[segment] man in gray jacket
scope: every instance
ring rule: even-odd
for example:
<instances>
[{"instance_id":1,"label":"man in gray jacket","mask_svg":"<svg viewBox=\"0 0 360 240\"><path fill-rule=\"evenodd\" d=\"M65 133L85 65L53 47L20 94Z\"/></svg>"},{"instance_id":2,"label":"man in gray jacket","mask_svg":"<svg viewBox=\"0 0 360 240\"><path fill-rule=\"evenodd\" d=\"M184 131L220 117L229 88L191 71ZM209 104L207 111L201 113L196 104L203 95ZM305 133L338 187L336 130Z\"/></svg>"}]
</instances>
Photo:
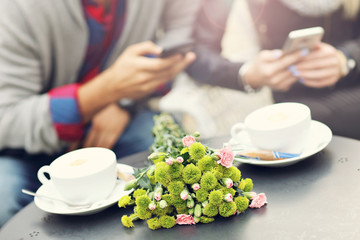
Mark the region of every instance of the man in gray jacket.
<instances>
[{"instance_id":1,"label":"man in gray jacket","mask_svg":"<svg viewBox=\"0 0 360 240\"><path fill-rule=\"evenodd\" d=\"M191 52L184 56L176 55L166 58L150 58L146 55L159 55L162 50L161 46L171 45L175 41L186 42L190 41L194 18L199 6L199 1L189 0L158 0L154 1L140 0L136 1L116 0L57 0L40 1L0 0L0 181L1 185L0 196L2 203L0 209L0 227L4 224L13 214L32 199L21 195L21 188L29 188L35 191L39 186L36 177L37 169L42 165L48 164L58 155L74 148L96 146L115 149L117 154L121 156L146 149L152 142L151 130L153 113L144 107L130 114L124 103L142 100L161 89L196 58Z\"/></svg>"}]
</instances>

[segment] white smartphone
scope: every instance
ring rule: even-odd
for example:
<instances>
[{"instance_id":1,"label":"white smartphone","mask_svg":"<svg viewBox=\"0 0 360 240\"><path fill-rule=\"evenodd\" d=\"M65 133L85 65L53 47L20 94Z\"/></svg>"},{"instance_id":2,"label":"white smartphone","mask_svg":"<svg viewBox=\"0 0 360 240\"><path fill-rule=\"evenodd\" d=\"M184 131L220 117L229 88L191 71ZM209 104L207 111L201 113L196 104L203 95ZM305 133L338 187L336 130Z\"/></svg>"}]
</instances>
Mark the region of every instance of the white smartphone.
<instances>
[{"instance_id":1,"label":"white smartphone","mask_svg":"<svg viewBox=\"0 0 360 240\"><path fill-rule=\"evenodd\" d=\"M311 27L313 28L308 28L291 31L288 35L288 37L283 47L283 51L286 55L286 53L290 53L294 51L306 48L310 50L314 48L321 40L324 34L324 29L321 27Z\"/></svg>"}]
</instances>

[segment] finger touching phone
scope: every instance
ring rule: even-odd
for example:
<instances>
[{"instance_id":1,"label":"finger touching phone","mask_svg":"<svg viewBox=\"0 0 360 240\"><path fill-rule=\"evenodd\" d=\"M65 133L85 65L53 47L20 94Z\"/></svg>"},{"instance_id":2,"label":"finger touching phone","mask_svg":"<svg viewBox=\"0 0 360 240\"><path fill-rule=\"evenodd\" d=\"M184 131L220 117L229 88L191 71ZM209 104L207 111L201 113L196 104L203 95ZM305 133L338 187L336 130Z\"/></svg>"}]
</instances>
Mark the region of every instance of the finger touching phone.
<instances>
[{"instance_id":1,"label":"finger touching phone","mask_svg":"<svg viewBox=\"0 0 360 240\"><path fill-rule=\"evenodd\" d=\"M291 31L288 35L288 38L287 38L283 47L283 51L285 54L293 52L297 50L305 49L312 50L321 40L324 34L324 29L321 27L311 27L313 28L308 28Z\"/></svg>"}]
</instances>

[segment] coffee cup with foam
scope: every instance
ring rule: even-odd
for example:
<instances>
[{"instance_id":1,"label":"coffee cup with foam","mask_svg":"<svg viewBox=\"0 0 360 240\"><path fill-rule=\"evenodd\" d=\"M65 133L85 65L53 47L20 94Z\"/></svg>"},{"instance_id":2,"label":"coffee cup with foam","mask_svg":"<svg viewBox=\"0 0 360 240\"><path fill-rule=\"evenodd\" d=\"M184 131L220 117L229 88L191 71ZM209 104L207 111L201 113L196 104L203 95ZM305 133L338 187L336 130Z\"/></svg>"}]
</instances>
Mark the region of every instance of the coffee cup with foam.
<instances>
[{"instance_id":1,"label":"coffee cup with foam","mask_svg":"<svg viewBox=\"0 0 360 240\"><path fill-rule=\"evenodd\" d=\"M231 136L236 140L238 140L245 135L240 132L246 131L253 146L258 149L275 151L298 154L302 152L308 139L311 122L311 112L308 106L300 103L290 102L285 102L266 106L256 110L247 115L244 121L236 124L231 128Z\"/></svg>"},{"instance_id":2,"label":"coffee cup with foam","mask_svg":"<svg viewBox=\"0 0 360 240\"><path fill-rule=\"evenodd\" d=\"M116 156L114 152L105 148L94 147L90 148L85 148L69 152L57 158L49 165L42 166L38 171L37 177L42 184L52 184L54 188L65 201L72 204L84 205L94 203L101 200L105 200L111 193L115 187L117 176L116 174L117 170Z\"/></svg>"}]
</instances>

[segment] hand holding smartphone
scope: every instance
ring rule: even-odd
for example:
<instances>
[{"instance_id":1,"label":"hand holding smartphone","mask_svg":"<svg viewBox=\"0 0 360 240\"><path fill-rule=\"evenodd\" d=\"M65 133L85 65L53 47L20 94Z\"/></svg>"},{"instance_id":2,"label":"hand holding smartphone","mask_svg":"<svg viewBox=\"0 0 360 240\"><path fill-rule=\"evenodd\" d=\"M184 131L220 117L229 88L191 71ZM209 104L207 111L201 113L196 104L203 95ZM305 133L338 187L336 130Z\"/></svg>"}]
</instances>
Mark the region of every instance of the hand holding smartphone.
<instances>
[{"instance_id":1,"label":"hand holding smartphone","mask_svg":"<svg viewBox=\"0 0 360 240\"><path fill-rule=\"evenodd\" d=\"M297 30L292 31L288 34L288 38L287 38L283 47L283 50L284 54L290 53L295 51L298 50L305 49L312 50L321 40L324 34L324 29L321 27L311 27L313 28L308 28Z\"/></svg>"},{"instance_id":2,"label":"hand holding smartphone","mask_svg":"<svg viewBox=\"0 0 360 240\"><path fill-rule=\"evenodd\" d=\"M187 43L183 43L167 47L164 47L163 51L162 52L159 57L162 58L170 57L171 56L177 54L185 55L188 52L192 51L194 44L193 42L185 42Z\"/></svg>"}]
</instances>

